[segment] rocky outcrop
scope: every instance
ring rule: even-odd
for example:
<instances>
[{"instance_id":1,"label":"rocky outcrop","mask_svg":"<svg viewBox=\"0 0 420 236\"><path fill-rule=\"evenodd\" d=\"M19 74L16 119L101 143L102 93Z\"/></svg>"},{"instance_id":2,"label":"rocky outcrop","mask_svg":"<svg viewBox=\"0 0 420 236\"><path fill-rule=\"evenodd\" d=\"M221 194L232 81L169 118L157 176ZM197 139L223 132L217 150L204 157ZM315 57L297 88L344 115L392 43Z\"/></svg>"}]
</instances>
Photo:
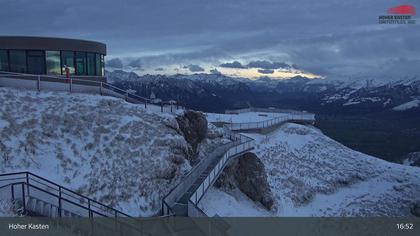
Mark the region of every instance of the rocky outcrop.
<instances>
[{"instance_id":1,"label":"rocky outcrop","mask_svg":"<svg viewBox=\"0 0 420 236\"><path fill-rule=\"evenodd\" d=\"M415 166L420 167L420 152L412 152L407 155L407 163L411 166Z\"/></svg>"},{"instance_id":2,"label":"rocky outcrop","mask_svg":"<svg viewBox=\"0 0 420 236\"><path fill-rule=\"evenodd\" d=\"M271 210L275 207L274 204L274 199L267 180L267 177L264 165L255 154L251 153L247 153L231 161L231 162L225 169L220 176L215 185L217 187L227 189L227 190L237 188L245 194L254 201L259 202L269 210Z\"/></svg>"},{"instance_id":3,"label":"rocky outcrop","mask_svg":"<svg viewBox=\"0 0 420 236\"><path fill-rule=\"evenodd\" d=\"M413 215L417 217L420 217L420 202L417 202L411 209L412 216Z\"/></svg>"},{"instance_id":4,"label":"rocky outcrop","mask_svg":"<svg viewBox=\"0 0 420 236\"><path fill-rule=\"evenodd\" d=\"M179 127L183 133L184 136L188 143L190 143L193 149L196 150L199 143L206 138L208 126L207 120L202 112L189 110L184 112L183 116L178 116L176 119L178 123Z\"/></svg>"}]
</instances>

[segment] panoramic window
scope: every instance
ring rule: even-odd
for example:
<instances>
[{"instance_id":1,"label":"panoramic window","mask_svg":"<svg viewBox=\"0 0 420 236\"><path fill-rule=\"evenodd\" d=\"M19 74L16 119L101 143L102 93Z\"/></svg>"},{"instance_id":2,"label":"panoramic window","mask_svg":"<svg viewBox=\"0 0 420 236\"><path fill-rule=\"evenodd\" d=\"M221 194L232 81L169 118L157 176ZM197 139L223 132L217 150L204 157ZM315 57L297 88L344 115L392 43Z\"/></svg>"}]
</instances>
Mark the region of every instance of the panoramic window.
<instances>
[{"instance_id":1,"label":"panoramic window","mask_svg":"<svg viewBox=\"0 0 420 236\"><path fill-rule=\"evenodd\" d=\"M84 52L76 52L75 56L76 60L76 74L79 75L86 75L86 53Z\"/></svg>"},{"instance_id":2,"label":"panoramic window","mask_svg":"<svg viewBox=\"0 0 420 236\"><path fill-rule=\"evenodd\" d=\"M61 73L60 53L59 51L58 51L46 51L46 70L47 74L60 75Z\"/></svg>"},{"instance_id":3,"label":"panoramic window","mask_svg":"<svg viewBox=\"0 0 420 236\"><path fill-rule=\"evenodd\" d=\"M24 73L26 72L26 52L23 50L10 50L9 52L10 66L10 70L11 72Z\"/></svg>"},{"instance_id":4,"label":"panoramic window","mask_svg":"<svg viewBox=\"0 0 420 236\"><path fill-rule=\"evenodd\" d=\"M44 51L38 50L31 50L27 51L27 72L31 74L45 74L45 62Z\"/></svg>"},{"instance_id":5,"label":"panoramic window","mask_svg":"<svg viewBox=\"0 0 420 236\"><path fill-rule=\"evenodd\" d=\"M95 60L96 68L96 75L100 76L104 75L102 74L101 61L101 55L99 54L95 54L96 56Z\"/></svg>"},{"instance_id":6,"label":"panoramic window","mask_svg":"<svg viewBox=\"0 0 420 236\"><path fill-rule=\"evenodd\" d=\"M105 74L105 66L104 55L101 55L101 75L104 76Z\"/></svg>"},{"instance_id":7,"label":"panoramic window","mask_svg":"<svg viewBox=\"0 0 420 236\"><path fill-rule=\"evenodd\" d=\"M97 74L95 72L95 54L93 53L87 53L87 64L86 62L87 68L87 75L95 76L93 75Z\"/></svg>"},{"instance_id":8,"label":"panoramic window","mask_svg":"<svg viewBox=\"0 0 420 236\"><path fill-rule=\"evenodd\" d=\"M0 71L7 71L9 70L8 65L8 57L7 50L0 50Z\"/></svg>"},{"instance_id":9,"label":"panoramic window","mask_svg":"<svg viewBox=\"0 0 420 236\"><path fill-rule=\"evenodd\" d=\"M70 74L74 74L75 73L74 60L74 52L70 51L62 51L61 55L62 69L62 73L65 74L65 66L67 66L70 70Z\"/></svg>"}]
</instances>

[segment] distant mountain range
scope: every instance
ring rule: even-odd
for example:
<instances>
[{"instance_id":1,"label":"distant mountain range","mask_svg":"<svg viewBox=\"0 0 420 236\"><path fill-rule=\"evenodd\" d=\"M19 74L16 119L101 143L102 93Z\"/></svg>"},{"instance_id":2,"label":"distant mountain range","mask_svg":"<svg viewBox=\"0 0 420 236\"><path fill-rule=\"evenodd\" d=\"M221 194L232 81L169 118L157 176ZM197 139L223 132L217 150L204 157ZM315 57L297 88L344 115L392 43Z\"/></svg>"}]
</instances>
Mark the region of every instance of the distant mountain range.
<instances>
[{"instance_id":1,"label":"distant mountain range","mask_svg":"<svg viewBox=\"0 0 420 236\"><path fill-rule=\"evenodd\" d=\"M276 80L265 77L255 80L243 78L235 78L217 74L200 74L186 75L178 74L169 76L165 75L144 75L140 76L133 72L127 72L120 70L107 72L108 82L123 88L136 90L139 95L149 97L152 92L158 97L166 100L171 99L178 100L189 108L213 112L220 112L226 109L239 108L252 106L259 107L271 107L300 109L323 113L339 112L352 113L378 112L385 111L412 112L420 112L420 78L416 76L398 79L366 78L352 78L347 80L329 79L309 79L301 76L297 76L290 79Z\"/></svg>"}]
</instances>

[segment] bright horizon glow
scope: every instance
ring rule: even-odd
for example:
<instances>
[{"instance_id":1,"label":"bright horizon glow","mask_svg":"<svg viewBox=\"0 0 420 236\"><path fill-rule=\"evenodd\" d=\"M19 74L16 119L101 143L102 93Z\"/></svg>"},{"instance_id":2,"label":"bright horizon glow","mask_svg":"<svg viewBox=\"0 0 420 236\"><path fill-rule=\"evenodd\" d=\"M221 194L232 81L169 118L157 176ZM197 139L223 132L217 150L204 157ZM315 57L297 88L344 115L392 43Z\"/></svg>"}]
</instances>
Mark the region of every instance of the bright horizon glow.
<instances>
[{"instance_id":1,"label":"bright horizon glow","mask_svg":"<svg viewBox=\"0 0 420 236\"><path fill-rule=\"evenodd\" d=\"M123 68L123 70L132 71L140 75L144 75L148 74L153 75L159 75L159 74L168 76L176 74L187 74L187 75L204 73L207 74L212 74L211 70L216 69L223 75L231 77L244 78L255 80L262 77L267 77L271 79L289 79L296 76L302 76L310 79L319 78L324 78L324 76L318 75L316 74L295 69L287 70L278 69L273 71L273 73L269 74L261 73L257 70L261 70L258 68L228 68L216 66L202 65L204 66L199 65L205 70L193 72L186 68L182 65L170 65L165 67L159 67L164 70L155 70L158 68L145 68L141 69L127 68Z\"/></svg>"},{"instance_id":2,"label":"bright horizon glow","mask_svg":"<svg viewBox=\"0 0 420 236\"><path fill-rule=\"evenodd\" d=\"M258 72L259 69L255 68L238 69L230 68L226 68L220 67L222 68L217 68L222 74L234 77L242 77L252 79L257 79L261 77L268 77L272 79L287 79L291 78L295 76L303 76L311 79L315 78L319 78L323 76L321 76L310 73L304 72L298 70L288 71L276 70L271 74L266 74Z\"/></svg>"}]
</instances>

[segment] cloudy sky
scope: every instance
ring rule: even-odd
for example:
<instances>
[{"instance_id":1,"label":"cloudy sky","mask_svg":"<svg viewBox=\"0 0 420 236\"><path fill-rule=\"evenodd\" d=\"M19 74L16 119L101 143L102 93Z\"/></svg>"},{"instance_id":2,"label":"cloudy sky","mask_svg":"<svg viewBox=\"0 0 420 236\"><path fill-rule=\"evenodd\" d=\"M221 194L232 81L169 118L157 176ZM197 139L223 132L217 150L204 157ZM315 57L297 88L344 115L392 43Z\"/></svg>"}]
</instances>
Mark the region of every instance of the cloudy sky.
<instances>
[{"instance_id":1,"label":"cloudy sky","mask_svg":"<svg viewBox=\"0 0 420 236\"><path fill-rule=\"evenodd\" d=\"M393 76L420 74L420 21L418 16L414 16L417 22L411 25L390 25L378 24L378 16L385 15L388 8L403 4L410 4L420 9L420 0L407 0L403 2L395 0L325 0L321 1L307 0L243 0L239 1L219 0L206 1L202 0L73 0L0 0L0 35L24 35L70 37L101 41L108 45L108 65L136 71L141 74L150 73L172 74L177 73L220 73L237 76L252 77L266 76L275 77L290 77L299 73L307 76L342 77L361 75Z\"/></svg>"}]
</instances>

